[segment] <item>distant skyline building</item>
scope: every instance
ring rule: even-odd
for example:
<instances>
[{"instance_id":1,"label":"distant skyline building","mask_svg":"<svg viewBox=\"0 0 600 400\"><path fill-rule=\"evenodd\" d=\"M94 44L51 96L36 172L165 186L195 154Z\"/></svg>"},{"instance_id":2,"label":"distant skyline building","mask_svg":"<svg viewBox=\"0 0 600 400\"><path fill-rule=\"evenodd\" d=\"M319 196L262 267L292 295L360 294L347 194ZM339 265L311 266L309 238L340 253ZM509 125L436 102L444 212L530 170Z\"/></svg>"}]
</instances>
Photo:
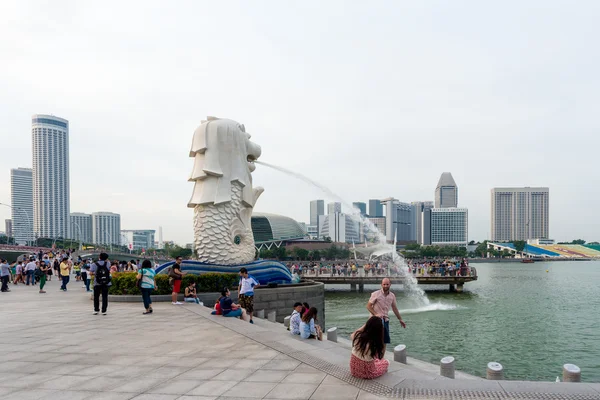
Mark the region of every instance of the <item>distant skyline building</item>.
<instances>
[{"instance_id":1,"label":"distant skyline building","mask_svg":"<svg viewBox=\"0 0 600 400\"><path fill-rule=\"evenodd\" d=\"M333 203L328 203L327 208L327 214L341 213L342 211L342 207L341 202L331 202Z\"/></svg>"},{"instance_id":2,"label":"distant skyline building","mask_svg":"<svg viewBox=\"0 0 600 400\"><path fill-rule=\"evenodd\" d=\"M381 200L375 199L370 199L369 202L369 210L368 215L371 217L384 217L383 208L383 204L382 206Z\"/></svg>"},{"instance_id":3,"label":"distant skyline building","mask_svg":"<svg viewBox=\"0 0 600 400\"><path fill-rule=\"evenodd\" d=\"M386 217L366 217L374 226L377 231L381 234L385 236L386 234ZM377 232L370 232L366 226L364 230L364 235L367 240L372 241L378 238Z\"/></svg>"},{"instance_id":4,"label":"distant skyline building","mask_svg":"<svg viewBox=\"0 0 600 400\"><path fill-rule=\"evenodd\" d=\"M70 238L70 193L69 170L69 122L65 119L50 115L39 114L32 117L32 144L33 166L33 218L34 232L38 237L53 238Z\"/></svg>"},{"instance_id":5,"label":"distant skyline building","mask_svg":"<svg viewBox=\"0 0 600 400\"><path fill-rule=\"evenodd\" d=\"M450 172L444 172L441 176L436 187L435 192L435 199L434 197L435 208L439 208L458 207L458 188Z\"/></svg>"},{"instance_id":6,"label":"distant skyline building","mask_svg":"<svg viewBox=\"0 0 600 400\"><path fill-rule=\"evenodd\" d=\"M464 208L450 208L435 208L431 209L431 245L441 245L466 247L468 243L468 210Z\"/></svg>"},{"instance_id":7,"label":"distant skyline building","mask_svg":"<svg viewBox=\"0 0 600 400\"><path fill-rule=\"evenodd\" d=\"M92 214L92 240L94 244L109 245L109 244L120 245L121 241L120 232L121 234L121 223L119 214L108 212L97 212Z\"/></svg>"},{"instance_id":8,"label":"distant skyline building","mask_svg":"<svg viewBox=\"0 0 600 400\"><path fill-rule=\"evenodd\" d=\"M32 169L26 168L11 169L11 207L12 233L16 243L23 245L30 241L35 240L34 229L33 173Z\"/></svg>"},{"instance_id":9,"label":"distant skyline building","mask_svg":"<svg viewBox=\"0 0 600 400\"><path fill-rule=\"evenodd\" d=\"M310 202L310 221L309 225L316 226L318 225L319 216L321 215L325 215L324 202L324 200L314 200Z\"/></svg>"},{"instance_id":10,"label":"distant skyline building","mask_svg":"<svg viewBox=\"0 0 600 400\"><path fill-rule=\"evenodd\" d=\"M491 241L507 241L537 239L549 239L549 187L527 187L513 188L492 188L491 193Z\"/></svg>"},{"instance_id":11,"label":"distant skyline building","mask_svg":"<svg viewBox=\"0 0 600 400\"><path fill-rule=\"evenodd\" d=\"M362 202L353 202L352 204L355 208L359 209L362 216L366 216L367 214L367 207L366 203Z\"/></svg>"},{"instance_id":12,"label":"distant skyline building","mask_svg":"<svg viewBox=\"0 0 600 400\"><path fill-rule=\"evenodd\" d=\"M136 251L143 250L141 249L147 250L154 247L155 230L121 230L121 245L126 246L130 243L134 244L133 245L133 250Z\"/></svg>"},{"instance_id":13,"label":"distant skyline building","mask_svg":"<svg viewBox=\"0 0 600 400\"><path fill-rule=\"evenodd\" d=\"M431 211L434 207L434 203L431 201L416 201L418 202L411 202L413 222L411 227L411 231L413 238L418 244L425 245L431 245Z\"/></svg>"},{"instance_id":14,"label":"distant skyline building","mask_svg":"<svg viewBox=\"0 0 600 400\"><path fill-rule=\"evenodd\" d=\"M12 220L10 219L5 219L5 232L8 238L9 237L13 237L12 222Z\"/></svg>"},{"instance_id":15,"label":"distant skyline building","mask_svg":"<svg viewBox=\"0 0 600 400\"><path fill-rule=\"evenodd\" d=\"M411 233L412 218L412 208L410 204L398 201L397 199L390 197L391 198L382 199L381 202L386 208L385 225L386 223L386 240L393 243L395 239L399 243L400 243L413 241Z\"/></svg>"},{"instance_id":16,"label":"distant skyline building","mask_svg":"<svg viewBox=\"0 0 600 400\"><path fill-rule=\"evenodd\" d=\"M76 213L70 213L70 218L72 233L72 238L76 240L80 241L84 243L93 243L93 228L92 215L84 213Z\"/></svg>"},{"instance_id":17,"label":"distant skyline building","mask_svg":"<svg viewBox=\"0 0 600 400\"><path fill-rule=\"evenodd\" d=\"M360 224L349 215L337 212L335 212L320 217L319 226L320 226L319 237L323 238L330 237L332 242L351 243L360 243Z\"/></svg>"},{"instance_id":18,"label":"distant skyline building","mask_svg":"<svg viewBox=\"0 0 600 400\"><path fill-rule=\"evenodd\" d=\"M162 226L159 226L158 237L158 244L157 248L159 249L163 249L164 248L163 233Z\"/></svg>"}]
</instances>

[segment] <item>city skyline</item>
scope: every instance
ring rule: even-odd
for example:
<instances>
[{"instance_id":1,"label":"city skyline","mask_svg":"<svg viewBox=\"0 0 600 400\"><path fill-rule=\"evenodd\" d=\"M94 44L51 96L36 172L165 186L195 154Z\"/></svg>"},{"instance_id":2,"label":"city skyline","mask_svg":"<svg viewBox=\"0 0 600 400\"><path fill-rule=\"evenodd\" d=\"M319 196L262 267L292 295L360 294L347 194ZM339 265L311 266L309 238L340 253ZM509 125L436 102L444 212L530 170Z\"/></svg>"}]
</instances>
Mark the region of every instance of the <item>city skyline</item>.
<instances>
[{"instance_id":1,"label":"city skyline","mask_svg":"<svg viewBox=\"0 0 600 400\"><path fill-rule=\"evenodd\" d=\"M599 123L593 115L600 87L596 74L599 55L589 51L600 29L595 23L600 11L592 1L572 7L559 3L533 2L539 13L534 15L517 3L404 4L385 2L375 5L302 3L291 16L284 4L195 4L166 6L170 18L164 19L165 9L145 8L144 19L137 18L140 4L122 4L117 16L104 4L73 4L59 1L37 7L10 0L0 6L6 21L0 33L14 39L0 43L0 49L11 62L2 65L0 107L3 112L2 140L8 144L0 162L1 203L9 203L10 168L31 167L31 114L40 113L59 115L69 120L71 210L111 210L122 215L122 228L163 228L164 239L188 244L193 237L192 212L186 205L194 186L187 182L193 163L188 157L193 131L208 114L243 122L253 141L262 146L262 160L305 174L350 203L393 197L405 202L431 200L440 173L450 170L460 186L460 206L469 209L469 240L490 239L490 189L496 187L548 186L552 191L550 237L559 241L576 239L599 240L600 215L594 211L600 181L594 163ZM307 222L306 204L313 199L337 202L314 187L259 164L253 175L254 185L266 188L254 210L286 215L300 222ZM10 219L10 208L0 206L0 219ZM71 20L56 30L47 21ZM201 25L194 18L200 14L206 17ZM103 29L108 19L114 31ZM53 56L58 47L64 57ZM575 173L564 166L577 165ZM304 30L308 20L314 29Z\"/></svg>"}]
</instances>

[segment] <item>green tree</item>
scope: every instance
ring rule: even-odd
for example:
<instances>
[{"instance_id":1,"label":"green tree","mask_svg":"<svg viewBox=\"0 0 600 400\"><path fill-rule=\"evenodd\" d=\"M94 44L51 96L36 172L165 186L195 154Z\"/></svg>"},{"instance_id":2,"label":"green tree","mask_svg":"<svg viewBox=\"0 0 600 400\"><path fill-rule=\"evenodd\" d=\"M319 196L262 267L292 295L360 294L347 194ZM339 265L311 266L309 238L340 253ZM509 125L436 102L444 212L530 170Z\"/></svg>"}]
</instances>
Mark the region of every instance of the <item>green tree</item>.
<instances>
[{"instance_id":1,"label":"green tree","mask_svg":"<svg viewBox=\"0 0 600 400\"><path fill-rule=\"evenodd\" d=\"M266 249L268 248L264 248L260 250L259 254L260 258L265 259L270 259L275 258L272 250Z\"/></svg>"},{"instance_id":2,"label":"green tree","mask_svg":"<svg viewBox=\"0 0 600 400\"><path fill-rule=\"evenodd\" d=\"M523 252L526 246L527 242L522 240L518 240L512 242L515 248L515 250L523 256Z\"/></svg>"},{"instance_id":3,"label":"green tree","mask_svg":"<svg viewBox=\"0 0 600 400\"><path fill-rule=\"evenodd\" d=\"M350 250L346 248L341 248L340 250L339 248L338 257L341 259L349 259L350 257Z\"/></svg>"},{"instance_id":4,"label":"green tree","mask_svg":"<svg viewBox=\"0 0 600 400\"><path fill-rule=\"evenodd\" d=\"M292 249L292 253L295 258L299 260L307 260L309 255L309 251L308 250L297 247L295 247Z\"/></svg>"},{"instance_id":5,"label":"green tree","mask_svg":"<svg viewBox=\"0 0 600 400\"><path fill-rule=\"evenodd\" d=\"M576 239L571 242L571 244L579 245L583 245L587 242L585 240L581 239Z\"/></svg>"},{"instance_id":6,"label":"green tree","mask_svg":"<svg viewBox=\"0 0 600 400\"><path fill-rule=\"evenodd\" d=\"M180 256L185 259L187 259L191 258L192 254L192 249L184 248L178 245L172 245L174 246L169 246L168 251L168 256L173 259L179 256Z\"/></svg>"},{"instance_id":7,"label":"green tree","mask_svg":"<svg viewBox=\"0 0 600 400\"><path fill-rule=\"evenodd\" d=\"M421 250L421 254L425 257L437 257L439 254L439 248L435 246L424 246Z\"/></svg>"},{"instance_id":8,"label":"green tree","mask_svg":"<svg viewBox=\"0 0 600 400\"><path fill-rule=\"evenodd\" d=\"M284 260L287 256L287 252L284 246L280 246L274 250L274 256L279 260Z\"/></svg>"},{"instance_id":9,"label":"green tree","mask_svg":"<svg viewBox=\"0 0 600 400\"><path fill-rule=\"evenodd\" d=\"M410 251L412 250L413 251L419 250L421 247L421 245L417 243L410 243L405 246L405 250Z\"/></svg>"},{"instance_id":10,"label":"green tree","mask_svg":"<svg viewBox=\"0 0 600 400\"><path fill-rule=\"evenodd\" d=\"M320 250L314 250L310 252L310 259L316 261L320 260L322 258L322 254Z\"/></svg>"},{"instance_id":11,"label":"green tree","mask_svg":"<svg viewBox=\"0 0 600 400\"><path fill-rule=\"evenodd\" d=\"M487 247L487 240L485 240L476 247L475 253L481 257L484 258L488 252Z\"/></svg>"}]
</instances>

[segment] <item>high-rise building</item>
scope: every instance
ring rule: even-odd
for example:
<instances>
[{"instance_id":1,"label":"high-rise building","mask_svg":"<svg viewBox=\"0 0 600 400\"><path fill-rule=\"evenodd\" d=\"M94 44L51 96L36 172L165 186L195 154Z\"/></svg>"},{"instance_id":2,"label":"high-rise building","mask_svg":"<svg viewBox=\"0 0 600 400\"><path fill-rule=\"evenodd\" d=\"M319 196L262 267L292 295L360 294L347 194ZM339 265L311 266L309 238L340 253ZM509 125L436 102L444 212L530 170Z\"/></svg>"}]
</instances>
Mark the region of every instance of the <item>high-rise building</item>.
<instances>
[{"instance_id":1,"label":"high-rise building","mask_svg":"<svg viewBox=\"0 0 600 400\"><path fill-rule=\"evenodd\" d=\"M68 120L49 115L33 115L32 120L33 186L33 202L34 206L33 217L34 231L39 237L54 238L70 238L70 194L69 171L69 125Z\"/></svg>"},{"instance_id":2,"label":"high-rise building","mask_svg":"<svg viewBox=\"0 0 600 400\"><path fill-rule=\"evenodd\" d=\"M24 168L11 169L11 206L12 231L16 243L23 245L35 239L34 230L33 174L32 169Z\"/></svg>"},{"instance_id":3,"label":"high-rise building","mask_svg":"<svg viewBox=\"0 0 600 400\"><path fill-rule=\"evenodd\" d=\"M331 202L333 203L328 203L327 208L327 214L340 213L342 212L342 206L340 202Z\"/></svg>"},{"instance_id":4,"label":"high-rise building","mask_svg":"<svg viewBox=\"0 0 600 400\"><path fill-rule=\"evenodd\" d=\"M360 224L349 215L337 212L334 212L324 216L320 216L319 221L320 230L318 235L322 238L328 237L331 238L332 242L351 243L360 243Z\"/></svg>"},{"instance_id":5,"label":"high-rise building","mask_svg":"<svg viewBox=\"0 0 600 400\"><path fill-rule=\"evenodd\" d=\"M353 202L352 205L359 210L360 210L360 214L363 216L366 216L367 214L367 208L366 203L362 202Z\"/></svg>"},{"instance_id":6,"label":"high-rise building","mask_svg":"<svg viewBox=\"0 0 600 400\"><path fill-rule=\"evenodd\" d=\"M549 187L525 187L523 188L492 188L491 193L491 241L507 241L537 239L549 239Z\"/></svg>"},{"instance_id":7,"label":"high-rise building","mask_svg":"<svg viewBox=\"0 0 600 400\"><path fill-rule=\"evenodd\" d=\"M150 248L154 247L155 230L121 230L121 245L127 246L130 242L133 246L133 250L146 250Z\"/></svg>"},{"instance_id":8,"label":"high-rise building","mask_svg":"<svg viewBox=\"0 0 600 400\"><path fill-rule=\"evenodd\" d=\"M428 201L411 202L413 222L411 228L411 234L413 238L418 244L427 245L431 245L431 210L434 206L433 202Z\"/></svg>"},{"instance_id":9,"label":"high-rise building","mask_svg":"<svg viewBox=\"0 0 600 400\"><path fill-rule=\"evenodd\" d=\"M71 213L70 216L71 229L72 233L72 238L83 243L93 243L93 228L92 215L83 213Z\"/></svg>"},{"instance_id":10,"label":"high-rise building","mask_svg":"<svg viewBox=\"0 0 600 400\"><path fill-rule=\"evenodd\" d=\"M159 232L158 249L162 249L164 248L163 235L162 226L159 226Z\"/></svg>"},{"instance_id":11,"label":"high-rise building","mask_svg":"<svg viewBox=\"0 0 600 400\"><path fill-rule=\"evenodd\" d=\"M386 206L386 240L393 243L395 239L399 243L413 241L411 233L412 218L412 208L410 204L399 201L393 198L381 199L382 204Z\"/></svg>"},{"instance_id":12,"label":"high-rise building","mask_svg":"<svg viewBox=\"0 0 600 400\"><path fill-rule=\"evenodd\" d=\"M92 214L92 240L94 244L98 244L109 245L109 244L118 245L121 243L120 232L121 234L121 227L120 216L121 215L109 212L97 212Z\"/></svg>"},{"instance_id":13,"label":"high-rise building","mask_svg":"<svg viewBox=\"0 0 600 400\"><path fill-rule=\"evenodd\" d=\"M5 219L5 232L8 238L9 237L13 237L12 220L10 219Z\"/></svg>"},{"instance_id":14,"label":"high-rise building","mask_svg":"<svg viewBox=\"0 0 600 400\"><path fill-rule=\"evenodd\" d=\"M436 187L435 194L435 208L439 208L458 207L458 188L450 172L444 172L441 176Z\"/></svg>"},{"instance_id":15,"label":"high-rise building","mask_svg":"<svg viewBox=\"0 0 600 400\"><path fill-rule=\"evenodd\" d=\"M310 202L310 225L317 226L318 224L318 217L325 214L324 209L324 200L314 200Z\"/></svg>"},{"instance_id":16,"label":"high-rise building","mask_svg":"<svg viewBox=\"0 0 600 400\"><path fill-rule=\"evenodd\" d=\"M464 208L433 208L431 211L431 245L442 245L466 247L468 243L468 210Z\"/></svg>"},{"instance_id":17,"label":"high-rise building","mask_svg":"<svg viewBox=\"0 0 600 400\"><path fill-rule=\"evenodd\" d=\"M369 216L372 217L382 217L384 216L383 211L383 206L380 200L376 199L370 199L369 202Z\"/></svg>"},{"instance_id":18,"label":"high-rise building","mask_svg":"<svg viewBox=\"0 0 600 400\"><path fill-rule=\"evenodd\" d=\"M386 232L386 221L385 217L366 217L374 227L374 229L369 227L365 225L364 230L364 236L367 241L374 241L379 238L380 234L385 236Z\"/></svg>"}]
</instances>

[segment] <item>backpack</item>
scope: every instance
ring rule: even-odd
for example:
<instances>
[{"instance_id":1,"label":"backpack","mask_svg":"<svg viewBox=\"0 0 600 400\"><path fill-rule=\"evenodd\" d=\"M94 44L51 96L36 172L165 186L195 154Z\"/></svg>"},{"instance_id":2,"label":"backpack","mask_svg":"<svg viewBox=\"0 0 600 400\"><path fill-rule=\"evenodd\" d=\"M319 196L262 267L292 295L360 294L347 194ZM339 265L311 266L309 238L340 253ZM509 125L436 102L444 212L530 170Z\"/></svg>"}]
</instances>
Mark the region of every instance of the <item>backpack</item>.
<instances>
[{"instance_id":1,"label":"backpack","mask_svg":"<svg viewBox=\"0 0 600 400\"><path fill-rule=\"evenodd\" d=\"M99 285L106 285L110 283L111 279L110 272L107 266L105 265L102 266L97 263L96 262L97 270L96 268L95 278L95 282Z\"/></svg>"}]
</instances>

